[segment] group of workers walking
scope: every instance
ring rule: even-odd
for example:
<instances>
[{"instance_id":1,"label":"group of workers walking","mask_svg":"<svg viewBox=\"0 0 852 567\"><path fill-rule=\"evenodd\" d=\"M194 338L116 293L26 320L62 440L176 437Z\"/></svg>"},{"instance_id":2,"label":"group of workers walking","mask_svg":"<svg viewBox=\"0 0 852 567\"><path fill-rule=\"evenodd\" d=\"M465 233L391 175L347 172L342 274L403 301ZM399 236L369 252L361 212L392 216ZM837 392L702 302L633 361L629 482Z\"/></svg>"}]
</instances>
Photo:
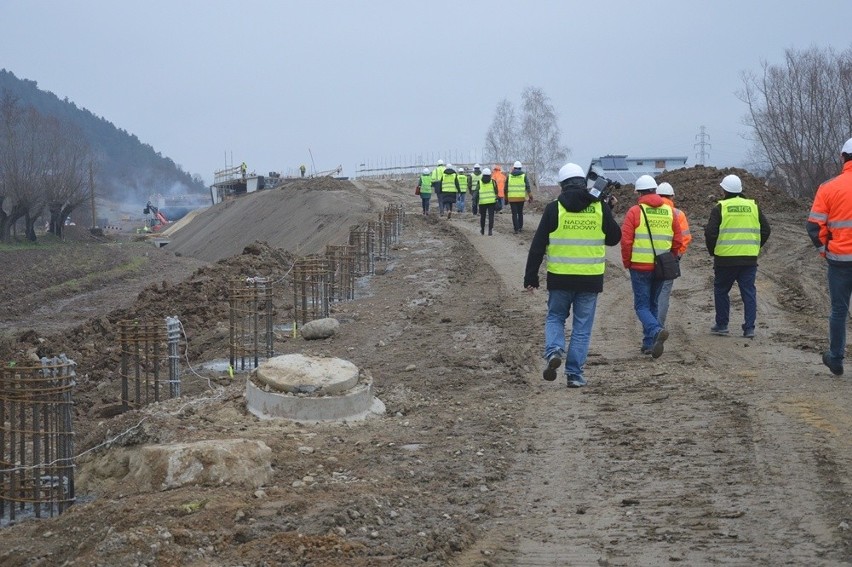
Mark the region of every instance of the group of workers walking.
<instances>
[{"instance_id":1,"label":"group of workers walking","mask_svg":"<svg viewBox=\"0 0 852 567\"><path fill-rule=\"evenodd\" d=\"M605 248L620 243L622 264L630 273L634 310L642 328L640 354L659 359L670 333L665 324L673 280L679 275L679 268L670 273L662 273L661 260L671 254L675 267L687 250L692 239L686 215L673 204L674 188L668 183L658 184L651 175L642 175L634 182L638 200L626 213L620 227L611 211L617 200L601 200L588 191L590 183L580 166L570 163L561 168L558 175L561 191L557 199L546 205L528 253L524 279L524 288L531 292L540 287L538 271L546 255L548 297L543 355L545 359L544 379L553 381L564 361L567 386L573 388L585 386L584 367L588 353L598 296L602 291L606 263ZM727 336L730 313L729 293L734 283L738 284L744 307L743 337L755 337L757 256L770 235L770 225L756 202L742 196L742 182L737 175L728 175L720 182L721 198L712 210L705 228L707 250L714 259L714 288L715 322L709 330L714 334ZM566 347L565 324L572 315L570 338ZM850 228L850 250L852 254L852 232ZM850 291L852 287L852 272L850 268Z\"/></svg>"},{"instance_id":2,"label":"group of workers walking","mask_svg":"<svg viewBox=\"0 0 852 567\"><path fill-rule=\"evenodd\" d=\"M529 178L520 161L515 161L509 174L505 176L500 165L495 165L493 169L483 168L478 163L474 165L472 173L468 176L462 167L457 169L451 164L445 164L443 160L438 160L436 167L431 171L424 167L417 184L416 192L421 198L423 215L429 215L432 194L436 196L439 216L446 214L448 219L452 217L452 212L465 213L467 195L471 194L471 213L480 215L480 234L486 234L493 235L494 213L501 211L507 202L511 211L514 234L522 232L524 218L523 211L525 202L533 200Z\"/></svg>"},{"instance_id":3,"label":"group of workers walking","mask_svg":"<svg viewBox=\"0 0 852 567\"><path fill-rule=\"evenodd\" d=\"M620 227L613 215L616 198L602 200L589 191L593 183L578 164L568 163L559 170L560 195L545 207L528 252L523 287L531 293L540 287L539 268L546 255L548 300L544 331L544 380L554 381L564 361L567 386L573 388L585 386L584 366L587 359L598 298L603 289L606 247L621 244L621 262L630 273L634 310L642 328L640 354L659 359L671 332L665 326L673 280L680 275L679 269L662 271L663 260L670 256L676 266L692 242L687 216L674 205L674 189L670 183L658 183L651 175L641 175L634 184L637 201L626 213ZM730 334L730 292L735 282L738 286L743 305L742 337L749 339L756 337L757 300L756 283L758 256L771 235L770 223L755 201L743 195L742 179L732 173L720 180L721 197L712 209L703 231L707 250L713 258L713 289L715 320L708 332L724 337ZM807 234L827 264L827 280L830 299L829 324L829 349L822 354L822 362L835 377L843 374L846 345L846 327L852 295L852 137L841 146L842 172L818 187L806 225ZM464 211L464 194L472 193L472 211L480 214L480 234L493 234L493 212L508 201L516 234L523 230L523 203L532 199L528 178L517 161L503 185L499 181L497 165L493 171L476 165L470 177L439 160L435 170L424 169L417 186L427 216L432 193L438 196L439 214ZM566 322L571 316L571 330L566 349Z\"/></svg>"}]
</instances>

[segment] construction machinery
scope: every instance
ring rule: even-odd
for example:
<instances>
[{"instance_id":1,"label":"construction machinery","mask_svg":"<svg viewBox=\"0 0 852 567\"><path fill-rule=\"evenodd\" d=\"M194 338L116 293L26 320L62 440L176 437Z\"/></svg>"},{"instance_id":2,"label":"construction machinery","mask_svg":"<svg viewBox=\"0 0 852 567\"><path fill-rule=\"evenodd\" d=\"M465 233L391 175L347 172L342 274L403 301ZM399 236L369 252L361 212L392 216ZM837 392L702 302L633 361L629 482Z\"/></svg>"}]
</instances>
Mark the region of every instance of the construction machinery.
<instances>
[{"instance_id":1,"label":"construction machinery","mask_svg":"<svg viewBox=\"0 0 852 567\"><path fill-rule=\"evenodd\" d=\"M169 224L168 218L161 212L159 208L152 204L149 200L142 212L148 217L146 220L146 229L149 231L157 232Z\"/></svg>"}]
</instances>

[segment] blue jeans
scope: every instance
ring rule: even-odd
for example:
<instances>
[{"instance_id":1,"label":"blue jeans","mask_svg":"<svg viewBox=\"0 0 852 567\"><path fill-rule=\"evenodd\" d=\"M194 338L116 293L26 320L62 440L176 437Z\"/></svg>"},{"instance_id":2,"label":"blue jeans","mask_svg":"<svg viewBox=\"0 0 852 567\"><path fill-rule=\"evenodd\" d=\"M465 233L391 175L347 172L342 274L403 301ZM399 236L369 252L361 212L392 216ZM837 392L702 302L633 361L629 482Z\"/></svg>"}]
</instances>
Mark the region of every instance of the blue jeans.
<instances>
[{"instance_id":1,"label":"blue jeans","mask_svg":"<svg viewBox=\"0 0 852 567\"><path fill-rule=\"evenodd\" d=\"M457 212L461 213L465 211L465 205L466 193L459 193L457 196L456 205L457 203Z\"/></svg>"},{"instance_id":2,"label":"blue jeans","mask_svg":"<svg viewBox=\"0 0 852 567\"><path fill-rule=\"evenodd\" d=\"M728 328L729 323L730 305L729 293L734 283L738 284L744 308L744 323L742 327L743 331L754 330L757 306L755 280L758 266L754 266L723 266L714 268L714 295L717 326Z\"/></svg>"},{"instance_id":3,"label":"blue jeans","mask_svg":"<svg viewBox=\"0 0 852 567\"><path fill-rule=\"evenodd\" d=\"M831 306L829 318L829 354L833 361L842 363L845 356L846 344L846 324L852 291L852 262L848 266L828 265L828 285Z\"/></svg>"},{"instance_id":4,"label":"blue jeans","mask_svg":"<svg viewBox=\"0 0 852 567\"><path fill-rule=\"evenodd\" d=\"M566 290L550 290L548 297L548 310L545 322L545 348L544 353L545 359L555 353L565 354L565 324L573 305L573 314L571 334L565 362L565 371L567 375L584 383L583 368L587 359L598 294L594 292L578 292Z\"/></svg>"},{"instance_id":5,"label":"blue jeans","mask_svg":"<svg viewBox=\"0 0 852 567\"><path fill-rule=\"evenodd\" d=\"M661 284L661 290L657 301L658 309L658 320L661 326L665 328L665 323L669 306L669 302L674 280L664 280Z\"/></svg>"},{"instance_id":6,"label":"blue jeans","mask_svg":"<svg viewBox=\"0 0 852 567\"><path fill-rule=\"evenodd\" d=\"M658 318L658 301L662 287L663 280L656 280L652 271L642 271L630 269L630 273L634 299L634 309L643 329L643 337L642 344L643 348L649 349L653 346L656 335L663 327Z\"/></svg>"}]
</instances>

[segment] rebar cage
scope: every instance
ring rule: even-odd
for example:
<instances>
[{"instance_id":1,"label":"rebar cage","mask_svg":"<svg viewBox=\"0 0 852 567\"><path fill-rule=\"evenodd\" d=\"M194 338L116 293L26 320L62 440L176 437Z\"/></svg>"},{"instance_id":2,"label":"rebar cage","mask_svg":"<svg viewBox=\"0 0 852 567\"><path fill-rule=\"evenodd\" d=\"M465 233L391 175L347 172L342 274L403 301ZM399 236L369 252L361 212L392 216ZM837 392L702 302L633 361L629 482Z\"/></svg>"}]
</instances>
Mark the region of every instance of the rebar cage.
<instances>
[{"instance_id":1,"label":"rebar cage","mask_svg":"<svg viewBox=\"0 0 852 567\"><path fill-rule=\"evenodd\" d=\"M34 366L21 366L11 363L0 369L0 521L16 522L20 518L30 516L39 517L60 514L74 503L74 436L72 422L72 391L75 384L76 363L62 355L51 359L41 358L41 364Z\"/></svg>"},{"instance_id":2,"label":"rebar cage","mask_svg":"<svg viewBox=\"0 0 852 567\"><path fill-rule=\"evenodd\" d=\"M153 402L158 402L162 399L180 397L180 362L179 358L180 322L176 317L168 317L163 320L144 321L140 320L120 321L119 342L121 355L120 370L122 384L121 401L123 410L138 408Z\"/></svg>"},{"instance_id":3,"label":"rebar cage","mask_svg":"<svg viewBox=\"0 0 852 567\"><path fill-rule=\"evenodd\" d=\"M273 283L269 278L256 276L248 278L235 279L231 283L229 291L229 306L230 366L235 370L243 371L255 368L260 364L261 358L267 359L273 356L274 350L273 315Z\"/></svg>"}]
</instances>

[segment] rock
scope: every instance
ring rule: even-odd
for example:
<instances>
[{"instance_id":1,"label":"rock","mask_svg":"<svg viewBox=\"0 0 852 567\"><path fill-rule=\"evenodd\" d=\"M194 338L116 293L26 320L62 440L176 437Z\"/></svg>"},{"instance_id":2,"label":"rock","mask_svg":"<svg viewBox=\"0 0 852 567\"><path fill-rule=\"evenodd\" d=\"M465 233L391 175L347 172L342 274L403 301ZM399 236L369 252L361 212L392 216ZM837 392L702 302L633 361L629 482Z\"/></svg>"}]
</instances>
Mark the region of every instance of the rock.
<instances>
[{"instance_id":1,"label":"rock","mask_svg":"<svg viewBox=\"0 0 852 567\"><path fill-rule=\"evenodd\" d=\"M210 485L236 484L258 488L268 483L272 478L273 471L271 465L272 450L262 441L244 439L228 439L164 445L145 446L129 454L128 473L142 490L164 490L193 484Z\"/></svg>"},{"instance_id":2,"label":"rock","mask_svg":"<svg viewBox=\"0 0 852 567\"><path fill-rule=\"evenodd\" d=\"M307 322L301 329L301 335L306 340L312 340L328 338L334 335L337 331L340 325L339 321L334 318L325 318Z\"/></svg>"}]
</instances>

